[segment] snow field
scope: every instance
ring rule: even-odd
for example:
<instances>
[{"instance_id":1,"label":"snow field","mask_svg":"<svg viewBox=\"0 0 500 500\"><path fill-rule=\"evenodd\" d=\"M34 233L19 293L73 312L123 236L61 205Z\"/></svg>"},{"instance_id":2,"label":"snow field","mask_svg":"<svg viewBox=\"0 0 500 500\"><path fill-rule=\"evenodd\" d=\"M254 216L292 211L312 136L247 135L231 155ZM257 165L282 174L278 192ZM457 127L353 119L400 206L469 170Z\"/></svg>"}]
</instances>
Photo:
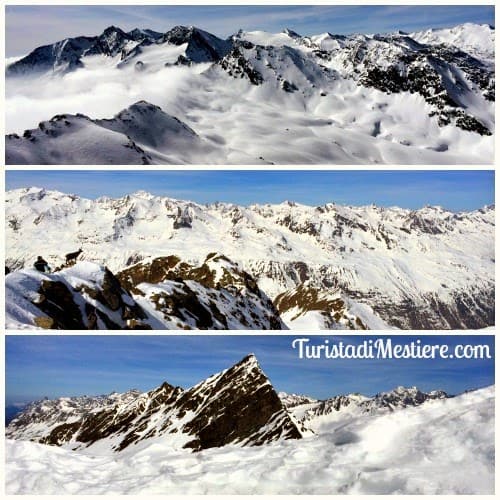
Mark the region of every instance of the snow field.
<instances>
[{"instance_id":1,"label":"snow field","mask_svg":"<svg viewBox=\"0 0 500 500\"><path fill-rule=\"evenodd\" d=\"M111 456L97 454L92 448L77 452L28 442L7 440L7 494L293 494L492 494L494 490L494 386L449 399L429 401L420 406L375 416L335 414L319 417L311 425L317 434L298 441L289 440L257 447L245 448L230 446L193 453L184 450L172 451L161 438L141 443Z\"/></svg>"}]
</instances>

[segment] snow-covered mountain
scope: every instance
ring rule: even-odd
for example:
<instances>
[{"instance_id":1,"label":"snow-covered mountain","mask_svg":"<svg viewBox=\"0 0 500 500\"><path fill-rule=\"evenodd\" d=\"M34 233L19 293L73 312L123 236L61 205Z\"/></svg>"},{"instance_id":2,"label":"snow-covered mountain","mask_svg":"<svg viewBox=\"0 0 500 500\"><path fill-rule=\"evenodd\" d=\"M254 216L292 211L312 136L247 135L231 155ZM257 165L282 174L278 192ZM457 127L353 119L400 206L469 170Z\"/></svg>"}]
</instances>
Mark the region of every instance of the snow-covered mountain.
<instances>
[{"instance_id":1,"label":"snow-covered mountain","mask_svg":"<svg viewBox=\"0 0 500 500\"><path fill-rule=\"evenodd\" d=\"M318 400L305 395L289 394L283 391L278 393L278 395L286 408L289 409L301 405L305 404L314 403Z\"/></svg>"},{"instance_id":2,"label":"snow-covered mountain","mask_svg":"<svg viewBox=\"0 0 500 500\"><path fill-rule=\"evenodd\" d=\"M429 400L444 399L450 397L445 391L437 390L426 393L421 391L416 387L407 388L400 386L391 391L379 393L372 397L368 397L358 393L352 394L339 395L322 401L306 400L287 405L290 401L289 397L282 397L284 403L298 421L314 427L320 417L329 416L338 419L363 415L375 415L392 412L403 408L419 406Z\"/></svg>"},{"instance_id":3,"label":"snow-covered mountain","mask_svg":"<svg viewBox=\"0 0 500 500\"><path fill-rule=\"evenodd\" d=\"M214 146L208 141L202 139L189 127L178 119L163 112L159 107L140 101L119 113L111 119L93 120L83 114L71 115L56 115L49 121L41 122L37 129L25 131L21 138L15 134L8 136L9 146L9 159L14 163L39 163L43 164L70 163L67 158L71 158L71 163L85 164L90 163L114 163L114 159L120 158L124 164L151 164L154 159L167 163L182 163L189 162L189 158L203 156L210 158L214 151ZM95 156L97 148L102 146L99 156ZM164 155L156 152L158 148L165 151ZM89 162L89 157L96 160ZM83 136L88 139L82 141Z\"/></svg>"},{"instance_id":4,"label":"snow-covered mountain","mask_svg":"<svg viewBox=\"0 0 500 500\"><path fill-rule=\"evenodd\" d=\"M113 392L107 395L93 396L65 397L53 400L47 398L28 404L16 418L12 421L12 425L6 430L6 434L11 437L24 440L37 440L42 438L52 429L63 424L68 424L78 421L88 414L97 413L104 409L122 405L127 405L138 398L141 392L134 389L124 393Z\"/></svg>"},{"instance_id":5,"label":"snow-covered mountain","mask_svg":"<svg viewBox=\"0 0 500 500\"><path fill-rule=\"evenodd\" d=\"M248 355L231 368L212 376L187 390L164 383L160 387L141 394L136 391L94 398L81 397L35 402L9 424L6 430L6 437L23 440L28 440L75 449L93 447L100 450L121 451L130 446L160 438L174 448L188 448L195 451L232 444L243 446L255 446L283 439L302 439L302 432L289 414L253 355Z\"/></svg>"},{"instance_id":6,"label":"snow-covered mountain","mask_svg":"<svg viewBox=\"0 0 500 500\"><path fill-rule=\"evenodd\" d=\"M414 388L402 388L370 398L355 394L330 399L326 401L352 401L325 412L303 414L312 406L327 402L306 403L286 409L252 358L247 358L235 367L177 396L168 397L175 389L167 384L137 397L135 401L102 408L96 403L86 416L62 417L67 424L56 423L54 408L61 406L61 400L33 404L30 411L12 422L7 429L6 454L6 487L8 493L43 494L66 492L76 494L131 493L136 494L185 493L194 494L347 494L405 493L410 494L492 494L494 490L494 386L472 391L450 398L440 391L425 394ZM199 440L208 421L211 437L228 437L218 444ZM181 401L196 388L194 402L185 413ZM258 427L268 417L272 418L256 434L249 430L249 422L259 421ZM45 429L39 422L45 411L47 416ZM80 443L78 439L91 439L90 433L95 441ZM258 439L240 439L250 433ZM61 446L40 445L40 440ZM371 411L363 411L369 401ZM282 401L290 398L282 393ZM296 424L299 417L305 423Z\"/></svg>"},{"instance_id":7,"label":"snow-covered mountain","mask_svg":"<svg viewBox=\"0 0 500 500\"><path fill-rule=\"evenodd\" d=\"M450 29L430 30L410 34L338 35L328 33L304 37L288 29L279 34L238 31L225 41L196 27L178 26L163 34L144 30L125 31L111 25L100 36L71 38L37 49L7 67L7 120L6 163L50 164L291 163L489 163L493 161L494 127L494 27L467 23ZM123 97L110 97L101 90L107 81L123 90ZM10 108L10 98L18 107L20 98L32 104L20 118L19 107ZM48 121L47 109L53 110L54 118ZM63 103L60 95L66 95L68 104ZM37 103L43 94L43 108ZM166 81L163 91L157 86ZM32 128L40 120L39 129Z\"/></svg>"},{"instance_id":8,"label":"snow-covered mountain","mask_svg":"<svg viewBox=\"0 0 500 500\"><path fill-rule=\"evenodd\" d=\"M410 34L410 37L423 44L448 46L451 45L478 59L494 60L495 46L495 31L493 27L486 24L480 25L469 23L465 23L452 28L438 29L430 29Z\"/></svg>"},{"instance_id":9,"label":"snow-covered mountain","mask_svg":"<svg viewBox=\"0 0 500 500\"><path fill-rule=\"evenodd\" d=\"M12 272L6 278L8 328L35 327L34 318L50 311L43 304L48 291L58 292L74 311L84 317L76 323L88 329L87 314L94 313L110 327L145 326L156 328L207 328L294 329L370 328L437 329L483 328L494 324L494 206L457 214L436 206L415 210L396 208L342 206L332 203L315 207L290 202L245 207L223 203L204 205L139 192L117 199L103 198L92 200L39 188L16 189L6 193L6 264ZM30 269L37 255L42 255L55 270L47 275ZM82 247L83 253L75 267L65 265L65 254ZM107 299L105 292L111 283L114 291Z\"/></svg>"}]
</instances>

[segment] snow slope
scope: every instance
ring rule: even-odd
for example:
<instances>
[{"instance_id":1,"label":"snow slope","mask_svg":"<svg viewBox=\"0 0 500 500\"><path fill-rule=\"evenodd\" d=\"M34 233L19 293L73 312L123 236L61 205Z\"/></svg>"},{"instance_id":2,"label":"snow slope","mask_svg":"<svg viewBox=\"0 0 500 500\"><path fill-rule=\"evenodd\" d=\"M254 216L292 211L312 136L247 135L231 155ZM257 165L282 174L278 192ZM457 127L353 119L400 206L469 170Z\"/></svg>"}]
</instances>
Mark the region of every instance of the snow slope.
<instances>
[{"instance_id":1,"label":"snow slope","mask_svg":"<svg viewBox=\"0 0 500 500\"><path fill-rule=\"evenodd\" d=\"M208 259L211 273L221 277L234 264L246 273L260 290L271 299L286 324L293 328L450 328L480 328L494 324L494 206L468 212L454 213L439 207L425 207L419 210L370 206L354 207L330 204L314 207L288 202L276 205L255 205L248 207L219 203L204 205L139 192L117 199L102 198L94 201L38 188L27 188L6 192L6 263L13 271L28 268L41 253L53 267L63 264L65 253L83 248L81 259L105 266L115 273L139 273L138 281L121 283L139 300L162 289L168 294L179 285L161 283L176 278L196 281L213 290L215 282L203 283L202 273L183 271L182 265L169 277L167 267L160 279L152 279L149 271L132 270L134 265L156 266L154 259L175 256L187 265L202 268L208 254L226 257ZM136 288L141 282L146 283L139 294ZM227 268L224 258L234 262ZM245 283L235 276L235 283Z\"/></svg>"},{"instance_id":2,"label":"snow slope","mask_svg":"<svg viewBox=\"0 0 500 500\"><path fill-rule=\"evenodd\" d=\"M494 28L465 23L452 29L409 34L369 35L334 35L326 33L305 38L289 30L278 34L240 31L225 41L195 27L177 27L162 35L131 34L112 26L98 37L78 37L40 48L7 67L6 94L6 163L13 164L313 164L365 164L382 163L405 164L490 164L494 157ZM121 113L133 113L133 104L144 100L166 116L175 117L194 133L180 143L176 134L168 130L159 142L150 143L150 132L132 140L122 127L105 128ZM64 115L71 126L58 126L55 116ZM33 129L38 121L50 131ZM81 112L92 119L77 119Z\"/></svg>"},{"instance_id":3,"label":"snow slope","mask_svg":"<svg viewBox=\"0 0 500 500\"><path fill-rule=\"evenodd\" d=\"M112 456L96 452L72 451L24 441L6 440L6 490L10 494L188 494L494 494L494 386L466 393L456 398L428 401L421 405L378 415L351 416L342 420L320 416L315 434L300 440L281 441L251 448L228 446L206 450L193 454L185 450L173 451L162 440L155 440L138 449L126 450Z\"/></svg>"},{"instance_id":4,"label":"snow slope","mask_svg":"<svg viewBox=\"0 0 500 500\"><path fill-rule=\"evenodd\" d=\"M448 45L452 45L476 57L485 59L494 60L495 44L495 30L490 26L485 24L481 25L477 25L472 23L466 23L452 28L432 29L417 32L410 34L412 38L420 43L438 45L443 44Z\"/></svg>"},{"instance_id":5,"label":"snow slope","mask_svg":"<svg viewBox=\"0 0 500 500\"><path fill-rule=\"evenodd\" d=\"M113 163L149 164L156 158L160 158L165 163L177 163L189 162L190 155L202 155L210 158L214 148L210 143L199 138L196 133L178 119L165 113L159 108L143 101L139 101L121 112L111 119L93 120L83 115L58 115L47 122L40 123L38 129L25 132L22 138L18 136L11 136L8 156L11 163L22 163L65 164L70 157L73 163L82 164L89 163L89 158L94 160L90 163Z\"/></svg>"}]
</instances>

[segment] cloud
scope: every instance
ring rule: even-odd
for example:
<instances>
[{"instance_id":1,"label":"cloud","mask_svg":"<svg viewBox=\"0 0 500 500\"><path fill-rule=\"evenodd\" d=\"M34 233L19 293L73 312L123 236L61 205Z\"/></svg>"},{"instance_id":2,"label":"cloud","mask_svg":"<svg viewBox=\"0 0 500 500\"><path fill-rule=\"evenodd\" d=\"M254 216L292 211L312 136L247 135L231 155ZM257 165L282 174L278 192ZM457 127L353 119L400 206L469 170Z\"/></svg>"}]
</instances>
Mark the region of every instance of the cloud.
<instances>
[{"instance_id":1,"label":"cloud","mask_svg":"<svg viewBox=\"0 0 500 500\"><path fill-rule=\"evenodd\" d=\"M161 68L161 61L156 71L137 72L133 65L123 68L114 67L119 61L119 56L111 61L105 60L100 56L86 59L86 68L66 74L62 77L49 75L40 78L26 77L8 78L6 82L6 131L20 133L29 128L35 128L40 121L46 120L57 114L74 114L82 112L93 118L109 118L138 100L144 99L163 108L168 112L175 115L177 111L176 96L189 92L191 86L196 85L195 79L198 72L206 69L206 65L199 65L195 68L179 67ZM172 58L174 62L177 56L173 54ZM164 60L169 58L163 54Z\"/></svg>"}]
</instances>

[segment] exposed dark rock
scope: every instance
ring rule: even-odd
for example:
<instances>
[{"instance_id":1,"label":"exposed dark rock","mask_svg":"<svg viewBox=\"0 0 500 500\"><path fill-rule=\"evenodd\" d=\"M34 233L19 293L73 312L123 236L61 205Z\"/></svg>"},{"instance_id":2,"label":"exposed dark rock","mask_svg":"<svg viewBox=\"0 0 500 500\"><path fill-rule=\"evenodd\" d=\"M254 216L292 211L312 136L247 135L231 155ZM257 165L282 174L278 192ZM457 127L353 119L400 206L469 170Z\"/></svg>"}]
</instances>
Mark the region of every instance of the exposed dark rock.
<instances>
[{"instance_id":1,"label":"exposed dark rock","mask_svg":"<svg viewBox=\"0 0 500 500\"><path fill-rule=\"evenodd\" d=\"M449 72L453 75L453 70L449 67L449 63L455 64L469 76L472 81L484 88L488 100L494 100L494 94L491 90L491 74L477 59L473 65L470 57L462 52L439 51L439 49L423 48L417 52L404 54L394 65L384 68L377 66L377 61L362 61L366 65L358 81L359 85L376 88L387 93L407 92L420 94L434 109L430 116L438 116L439 125L444 126L451 123L462 129L475 132L481 135L492 135L491 131L476 118L465 113L453 96L448 84L444 82L440 72Z\"/></svg>"},{"instance_id":2,"label":"exposed dark rock","mask_svg":"<svg viewBox=\"0 0 500 500\"><path fill-rule=\"evenodd\" d=\"M244 56L239 46L237 45L232 49L230 53L223 58L218 64L231 76L235 78L241 78L246 77L254 85L258 85L262 84L264 80L262 74L252 66L252 65Z\"/></svg>"},{"instance_id":3,"label":"exposed dark rock","mask_svg":"<svg viewBox=\"0 0 500 500\"><path fill-rule=\"evenodd\" d=\"M40 443L45 444L60 446L65 443L71 440L74 435L80 428L81 422L77 421L78 422L68 423L62 424L51 431L49 435L40 439Z\"/></svg>"},{"instance_id":4,"label":"exposed dark rock","mask_svg":"<svg viewBox=\"0 0 500 500\"><path fill-rule=\"evenodd\" d=\"M119 281L109 270L105 268L102 282L93 285L82 284L74 288L61 276L54 274L54 280L42 279L37 298L31 301L45 316L36 317L34 321L37 326L48 329L82 330L87 329L101 329L103 324L107 329L121 329L126 328L129 322L134 328L151 328L143 322L147 317L143 310L134 300L128 291L122 288ZM117 322L112 312L119 313L122 323ZM101 306L95 305L96 301ZM62 266L61 270L67 266Z\"/></svg>"},{"instance_id":5,"label":"exposed dark rock","mask_svg":"<svg viewBox=\"0 0 500 500\"><path fill-rule=\"evenodd\" d=\"M67 285L60 281L56 281L42 280L39 291L40 296L37 301L36 306L53 320L53 326L50 328L57 329L72 330L77 329L79 330L86 329L80 309L74 301L73 294L70 290Z\"/></svg>"},{"instance_id":6,"label":"exposed dark rock","mask_svg":"<svg viewBox=\"0 0 500 500\"><path fill-rule=\"evenodd\" d=\"M46 444L61 445L70 441L76 446L88 446L102 439L112 437L117 443L112 450L120 451L138 442L154 436L164 436L167 441L170 433L183 433L187 439L184 447L197 451L233 443L248 446L256 446L281 439L300 439L302 434L287 412L278 396L253 355L249 355L231 368L212 377L187 390L164 383L160 387L127 402L105 407L101 410L77 411L64 416L56 415L58 419L70 418L75 421L54 426L48 434L34 439ZM44 407L51 408L50 404L34 407L14 420L6 433L13 438L34 422L44 422Z\"/></svg>"},{"instance_id":7,"label":"exposed dark rock","mask_svg":"<svg viewBox=\"0 0 500 500\"><path fill-rule=\"evenodd\" d=\"M187 43L185 57L186 61L197 63L204 62L214 62L219 60L230 50L230 43L195 27L176 26L165 34L157 42L162 43L166 42L176 45L180 45Z\"/></svg>"},{"instance_id":8,"label":"exposed dark rock","mask_svg":"<svg viewBox=\"0 0 500 500\"><path fill-rule=\"evenodd\" d=\"M383 411L391 411L408 407L414 407L419 406L429 400L444 399L451 397L446 392L439 390L426 393L421 391L415 387L409 388L399 387L391 391L378 393L374 396L369 398L356 394L341 395L321 401L306 410L302 420L306 421L318 416L327 415L331 413L340 411L347 407L358 407L361 412L374 414Z\"/></svg>"},{"instance_id":9,"label":"exposed dark rock","mask_svg":"<svg viewBox=\"0 0 500 500\"><path fill-rule=\"evenodd\" d=\"M398 303L386 302L382 296L375 301L370 300L371 306L376 313L389 324L401 329L418 330L461 329L480 329L494 324L495 309L494 304L494 289L489 291L479 290L472 292L455 293L451 303L445 303L433 294L424 295L417 304L409 298ZM363 301L362 293L358 298Z\"/></svg>"},{"instance_id":10,"label":"exposed dark rock","mask_svg":"<svg viewBox=\"0 0 500 500\"><path fill-rule=\"evenodd\" d=\"M135 293L140 293L136 286L141 283L150 283L155 284L168 279L174 279L177 275L172 271L181 261L179 257L173 255L165 257L158 257L147 263L139 263L122 271L117 273L116 276L122 287Z\"/></svg>"},{"instance_id":11,"label":"exposed dark rock","mask_svg":"<svg viewBox=\"0 0 500 500\"><path fill-rule=\"evenodd\" d=\"M309 311L318 311L322 313L325 319L325 325L330 328L334 327L339 324L343 324L347 329L367 329L359 317L354 318L348 315L345 302L340 297L330 298L328 292L316 289L305 284L301 284L293 290L280 294L275 298L274 303L280 314L282 314L293 309L297 311L295 318Z\"/></svg>"},{"instance_id":12,"label":"exposed dark rock","mask_svg":"<svg viewBox=\"0 0 500 500\"><path fill-rule=\"evenodd\" d=\"M41 72L49 70L56 70L60 68L66 71L71 71L83 66L80 58L85 51L91 47L95 39L92 37L78 37L70 39L63 40L54 44L40 47L33 51L25 57L8 66L6 72L7 76L21 76L33 72Z\"/></svg>"},{"instance_id":13,"label":"exposed dark rock","mask_svg":"<svg viewBox=\"0 0 500 500\"><path fill-rule=\"evenodd\" d=\"M143 294L138 287L141 283L159 284L167 281L175 285L170 288L169 292L160 292L152 294L150 298L156 309L161 311L167 319L177 318L188 323L194 322L197 329L212 329L229 328L229 318L234 318L241 324L251 328L270 329L282 329L283 325L278 313L271 300L261 291L253 277L224 256L211 252L201 266L193 266L181 261L177 256L160 257L146 263L138 263L117 274L121 286L135 294ZM210 266L223 260L227 265L222 267L222 272L216 280L216 272ZM206 300L192 284L191 280L205 287L205 293L212 299ZM231 300L225 295L230 294Z\"/></svg>"},{"instance_id":14,"label":"exposed dark rock","mask_svg":"<svg viewBox=\"0 0 500 500\"><path fill-rule=\"evenodd\" d=\"M193 220L188 207L187 207L182 210L179 206L177 210L177 215L173 223L173 228L176 229L186 228L188 229L192 228L192 224Z\"/></svg>"},{"instance_id":15,"label":"exposed dark rock","mask_svg":"<svg viewBox=\"0 0 500 500\"><path fill-rule=\"evenodd\" d=\"M197 406L203 403L203 412L199 413L183 428L197 437L184 446L198 450L221 446L231 443L243 443L253 445L260 445L283 437L287 439L301 439L301 434L286 412L277 394L256 362L254 356L248 356L239 363L221 375L213 383L200 385L187 392L180 398L179 403L183 409L195 411ZM271 420L278 416L282 418L278 426L266 427Z\"/></svg>"},{"instance_id":16,"label":"exposed dark rock","mask_svg":"<svg viewBox=\"0 0 500 500\"><path fill-rule=\"evenodd\" d=\"M299 90L297 86L294 84L286 80L283 80L281 85L283 90L287 92L291 93L295 92Z\"/></svg>"}]
</instances>

